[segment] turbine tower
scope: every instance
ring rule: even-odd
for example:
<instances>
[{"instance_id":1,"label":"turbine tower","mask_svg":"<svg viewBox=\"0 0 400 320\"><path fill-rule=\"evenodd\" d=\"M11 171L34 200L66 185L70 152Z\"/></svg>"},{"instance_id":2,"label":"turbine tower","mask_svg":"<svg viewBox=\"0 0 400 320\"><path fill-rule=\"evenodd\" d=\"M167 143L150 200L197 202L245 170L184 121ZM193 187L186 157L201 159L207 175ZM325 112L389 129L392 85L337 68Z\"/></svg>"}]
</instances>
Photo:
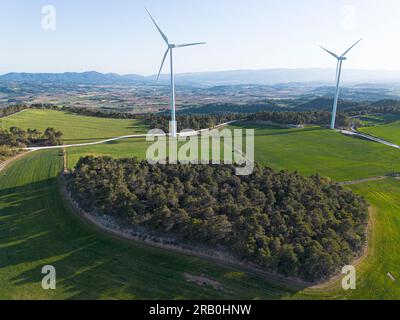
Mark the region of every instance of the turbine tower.
<instances>
[{"instance_id":1,"label":"turbine tower","mask_svg":"<svg viewBox=\"0 0 400 320\"><path fill-rule=\"evenodd\" d=\"M350 52L350 50L354 48L362 39L361 39L354 44L340 56L332 52L321 46L322 49L337 59L336 78L336 90L333 108L332 114L331 125L331 129L335 129L336 116L338 103L339 93L339 89L341 77L342 67L343 61L347 60L346 54Z\"/></svg>"},{"instance_id":2,"label":"turbine tower","mask_svg":"<svg viewBox=\"0 0 400 320\"><path fill-rule=\"evenodd\" d=\"M158 25L148 10L146 10L154 24L163 38L167 45L167 49L163 57L162 63L158 73L157 80L158 81L163 67L168 54L170 54L170 70L171 92L171 134L174 138L177 136L176 113L175 90L175 85L173 65L173 49L205 44L205 42L194 43L180 44L174 44L170 43L168 38Z\"/></svg>"}]
</instances>

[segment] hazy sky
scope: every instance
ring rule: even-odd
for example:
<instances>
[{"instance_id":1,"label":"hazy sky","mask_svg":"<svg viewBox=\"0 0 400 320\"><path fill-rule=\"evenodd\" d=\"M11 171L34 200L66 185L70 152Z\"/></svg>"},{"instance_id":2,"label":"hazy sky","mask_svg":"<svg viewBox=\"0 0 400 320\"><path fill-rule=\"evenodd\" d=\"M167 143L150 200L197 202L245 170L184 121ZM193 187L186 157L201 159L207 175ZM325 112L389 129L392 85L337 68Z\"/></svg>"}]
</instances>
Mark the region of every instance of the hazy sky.
<instances>
[{"instance_id":1,"label":"hazy sky","mask_svg":"<svg viewBox=\"0 0 400 320\"><path fill-rule=\"evenodd\" d=\"M165 47L161 37L150 21L144 8L148 8L170 39L175 42L208 41L206 46L176 50L176 72L188 72L240 69L335 67L335 60L321 51L317 45L322 44L335 51L342 52L359 38L365 39L350 55L345 67L350 68L400 70L400 0L394 0L246 0L69 0L0 0L0 73L13 71L22 72L54 72L95 70L105 72L152 74L157 72ZM56 10L56 30L43 30L41 8L46 5L52 5Z\"/></svg>"}]
</instances>

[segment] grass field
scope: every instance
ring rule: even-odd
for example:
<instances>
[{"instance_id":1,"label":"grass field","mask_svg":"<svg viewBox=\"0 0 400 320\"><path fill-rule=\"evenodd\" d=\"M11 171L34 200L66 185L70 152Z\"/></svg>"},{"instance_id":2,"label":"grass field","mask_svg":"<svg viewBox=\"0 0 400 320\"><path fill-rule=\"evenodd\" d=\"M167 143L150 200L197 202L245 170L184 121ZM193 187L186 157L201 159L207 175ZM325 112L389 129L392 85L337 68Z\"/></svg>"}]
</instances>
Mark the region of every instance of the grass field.
<instances>
[{"instance_id":1,"label":"grass field","mask_svg":"<svg viewBox=\"0 0 400 320\"><path fill-rule=\"evenodd\" d=\"M319 173L324 176L328 176L338 181L344 181L383 175L389 173L400 171L400 152L384 145L342 135L333 131L316 127L301 129L288 129L269 126L257 126L252 124L236 126L240 128L256 128L255 155L256 160L263 165L278 169L286 169L308 175Z\"/></svg>"},{"instance_id":2,"label":"grass field","mask_svg":"<svg viewBox=\"0 0 400 320\"><path fill-rule=\"evenodd\" d=\"M117 141L114 141L103 144L91 146L79 147L68 148L67 153L68 157L67 164L70 169L71 169L75 166L80 157L91 155L94 156L108 156L116 158L120 158L135 157L139 159L146 159L146 151L151 142L147 142L142 138L133 138L131 139L125 139Z\"/></svg>"},{"instance_id":3,"label":"grass field","mask_svg":"<svg viewBox=\"0 0 400 320\"><path fill-rule=\"evenodd\" d=\"M302 129L287 129L270 126L257 126L256 130L255 147L255 161L278 170L286 169L308 175L319 173L324 176L328 176L338 181L345 181L378 176L400 171L400 151L375 143L345 136L335 132L317 127ZM146 153L146 149L150 143L140 139L127 139L100 145L68 149L68 165L71 169L81 156L90 155L100 156L105 155L119 158L124 157L136 157L144 160ZM230 128L253 128L256 126L241 124Z\"/></svg>"},{"instance_id":4,"label":"grass field","mask_svg":"<svg viewBox=\"0 0 400 320\"><path fill-rule=\"evenodd\" d=\"M138 244L127 243L101 234L79 220L63 203L57 188L57 175L61 168L61 160L56 151L46 151L31 154L18 160L5 170L0 179L0 299L160 299L203 299L207 298L240 299L264 299L371 298L399 298L399 285L391 281L385 274L389 272L396 276L400 275L398 268L400 264L398 235L400 231L399 205L400 201L400 181L391 179L354 186L355 192L364 195L376 209L370 255L358 268L359 281L357 291L347 292L340 289L337 282L323 289L290 290L267 282L257 277L229 268L221 267L201 259L173 253ZM43 291L40 286L41 266L51 264L57 268L58 286L56 291ZM220 283L222 290L185 281L185 273L206 277Z\"/></svg>"},{"instance_id":5,"label":"grass field","mask_svg":"<svg viewBox=\"0 0 400 320\"><path fill-rule=\"evenodd\" d=\"M354 191L366 197L373 207L373 226L368 257L357 267L358 280L357 290L344 292L340 287L340 282L336 281L320 288L300 290L270 283L259 277L203 260L142 245L118 240L102 234L79 220L63 202L57 187L57 176L61 169L62 161L57 150L51 150L32 153L16 161L0 174L0 299L214 299L218 298L227 299L388 299L400 297L400 285L387 277L387 271L399 279L400 275L400 180L390 179L351 186ZM272 127L258 127L256 133L256 160L277 169L298 170L306 175L318 172L338 180L349 180L374 176L400 170L399 151L379 144L351 138L321 128L291 129L280 129ZM102 145L68 149L68 164L71 168L80 157L87 154L144 158L148 143L141 139L127 139ZM41 267L47 263L56 266L58 276L57 291L45 291L41 289ZM217 289L185 280L185 273L217 281L221 286Z\"/></svg>"},{"instance_id":6,"label":"grass field","mask_svg":"<svg viewBox=\"0 0 400 320\"><path fill-rule=\"evenodd\" d=\"M221 267L198 258L177 254L143 245L125 242L102 235L76 218L63 203L57 187L57 176L61 169L62 163L57 151L46 151L31 154L15 162L2 173L0 180L0 299L170 299L228 299L282 298L288 295L288 291L267 283L261 279L233 269ZM46 291L41 288L41 266L51 264L56 267L58 276L57 291ZM185 273L215 280L222 286L219 290L189 282L185 278Z\"/></svg>"},{"instance_id":7,"label":"grass field","mask_svg":"<svg viewBox=\"0 0 400 320\"><path fill-rule=\"evenodd\" d=\"M0 119L0 128L8 129L14 125L23 129L34 128L43 131L48 127L52 127L63 132L63 141L67 144L71 144L97 141L115 137L140 133L146 133L148 129L145 123L136 120L114 119L99 118L77 115L59 111L34 109L29 109L8 117Z\"/></svg>"},{"instance_id":8,"label":"grass field","mask_svg":"<svg viewBox=\"0 0 400 320\"><path fill-rule=\"evenodd\" d=\"M374 126L361 128L360 127L359 131L377 137L381 138L396 144L400 146L400 116L397 116L397 118L392 118L393 121L387 122L383 122L382 124L378 124Z\"/></svg>"}]
</instances>

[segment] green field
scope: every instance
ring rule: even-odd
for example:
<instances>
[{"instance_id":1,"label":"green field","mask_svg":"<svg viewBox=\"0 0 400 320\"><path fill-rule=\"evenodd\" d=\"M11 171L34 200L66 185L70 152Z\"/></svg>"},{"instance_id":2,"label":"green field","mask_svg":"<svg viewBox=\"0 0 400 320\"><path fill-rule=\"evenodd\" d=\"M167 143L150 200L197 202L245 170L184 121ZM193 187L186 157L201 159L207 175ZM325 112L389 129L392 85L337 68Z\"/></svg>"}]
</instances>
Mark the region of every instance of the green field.
<instances>
[{"instance_id":1,"label":"green field","mask_svg":"<svg viewBox=\"0 0 400 320\"><path fill-rule=\"evenodd\" d=\"M335 132L317 127L302 129L292 129L278 128L271 126L257 126L256 130L255 147L255 160L261 164L278 170L286 169L308 175L319 173L324 176L328 176L337 181L346 181L383 175L400 171L400 152L393 148L359 139L345 136ZM140 139L126 139L99 145L68 149L68 165L71 169L81 156L90 155L98 156L103 155L121 158L135 156L141 159L145 158L147 146L151 143ZM256 126L241 124L230 128L253 128Z\"/></svg>"},{"instance_id":2,"label":"green field","mask_svg":"<svg viewBox=\"0 0 400 320\"><path fill-rule=\"evenodd\" d=\"M311 127L303 129L288 129L268 126L242 125L237 128L256 128L255 151L255 159L263 165L278 169L286 169L299 172L306 175L311 175L316 173L333 178L337 181L345 181L382 175L389 173L400 171L400 151L380 144L346 136L329 130L316 127Z\"/></svg>"},{"instance_id":3,"label":"green field","mask_svg":"<svg viewBox=\"0 0 400 320\"><path fill-rule=\"evenodd\" d=\"M78 219L63 203L57 187L57 176L61 169L62 161L57 151L46 151L31 154L13 163L0 178L0 299L175 299L223 299L234 298L239 299L278 298L287 296L287 291L269 284L257 277L229 268L222 267L197 258L173 253L143 245L117 240L101 234ZM57 290L47 292L41 288L41 267L47 264L55 265L58 274ZM191 283L185 279L185 273L196 276L201 276L218 281L221 287L215 290L210 286Z\"/></svg>"},{"instance_id":4,"label":"green field","mask_svg":"<svg viewBox=\"0 0 400 320\"><path fill-rule=\"evenodd\" d=\"M385 122L382 123L384 124L378 124L374 126L360 128L359 131L370 135L384 139L395 144L400 145L400 120L398 115L396 118L392 118L393 121Z\"/></svg>"},{"instance_id":5,"label":"green field","mask_svg":"<svg viewBox=\"0 0 400 320\"><path fill-rule=\"evenodd\" d=\"M140 159L146 159L146 151L151 142L147 142L142 138L132 138L130 139L124 139L120 140L92 146L77 147L69 148L67 149L68 161L68 166L71 170L75 166L80 157L91 155L94 156L108 156L116 158L136 157Z\"/></svg>"},{"instance_id":6,"label":"green field","mask_svg":"<svg viewBox=\"0 0 400 320\"><path fill-rule=\"evenodd\" d=\"M300 289L283 286L249 274L200 259L170 252L135 243L128 243L103 234L79 220L63 202L57 187L57 175L61 171L62 161L57 150L32 153L14 162L0 174L0 299L189 299L321 299L391 299L400 297L400 286L387 277L387 271L400 278L400 215L400 181L393 178L351 186L354 191L366 197L373 207L373 225L368 257L361 262L357 269L358 277L357 290L344 292L340 287L340 282L336 281L319 288ZM297 170L305 174L320 173L338 180L349 180L376 176L400 170L400 151L378 144L348 137L321 128L287 129L259 126L256 132L256 161L277 169ZM148 143L141 139L128 139L100 145L68 149L68 166L72 167L81 156L88 154L144 158ZM57 291L45 291L41 289L41 267L47 263L56 266L58 276ZM185 274L205 277L218 283L218 288L191 282L185 278Z\"/></svg>"},{"instance_id":7,"label":"green field","mask_svg":"<svg viewBox=\"0 0 400 320\"><path fill-rule=\"evenodd\" d=\"M63 132L63 141L67 144L72 144L97 141L115 137L140 133L146 133L148 130L146 124L141 121L133 120L99 118L77 115L59 111L34 109L29 109L8 117L0 119L0 128L8 129L13 126L19 127L23 129L34 128L43 131L47 128L50 127Z\"/></svg>"},{"instance_id":8,"label":"green field","mask_svg":"<svg viewBox=\"0 0 400 320\"><path fill-rule=\"evenodd\" d=\"M298 292L269 283L260 278L235 270L218 266L200 259L161 250L138 244L128 243L102 235L79 220L63 203L57 188L57 174L61 169L61 159L55 150L31 154L13 163L0 178L0 284L0 299L112 299L155 299L162 298L181 299L230 298L234 299L323 298L389 298L398 297L400 287L385 275L389 272L396 276L400 274L397 269L400 264L398 235L400 231L400 218L398 214L400 201L400 181L392 179L362 184L354 187L356 192L365 196L376 209L370 255L358 268L359 279L358 290L351 292L345 292L338 288L338 282L323 290L308 289ZM57 268L58 288L54 291L45 291L40 288L41 266L51 264ZM223 289L215 289L186 281L185 273L208 278L218 282Z\"/></svg>"}]
</instances>

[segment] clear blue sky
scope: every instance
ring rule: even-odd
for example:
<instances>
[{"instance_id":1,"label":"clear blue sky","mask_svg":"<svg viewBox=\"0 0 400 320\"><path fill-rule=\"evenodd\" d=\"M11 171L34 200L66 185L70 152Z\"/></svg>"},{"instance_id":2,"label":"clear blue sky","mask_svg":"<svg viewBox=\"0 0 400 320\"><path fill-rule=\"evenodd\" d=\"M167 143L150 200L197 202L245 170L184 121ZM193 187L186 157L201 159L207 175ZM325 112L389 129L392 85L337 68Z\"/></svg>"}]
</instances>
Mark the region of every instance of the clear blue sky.
<instances>
[{"instance_id":1,"label":"clear blue sky","mask_svg":"<svg viewBox=\"0 0 400 320\"><path fill-rule=\"evenodd\" d=\"M144 7L148 8L170 38L175 42L208 41L206 46L176 50L176 72L189 72L238 69L258 69L284 67L294 68L315 67L335 67L335 60L319 50L318 45L322 44L335 51L341 51L361 37L365 39L351 54L346 64L348 68L400 70L400 43L399 39L400 23L400 1L396 0L249 0L55 0L0 0L0 73L13 71L22 72L54 72L94 70L104 72L151 74L156 73L165 48L161 38L147 16ZM57 15L57 29L53 31L41 29L42 6L50 4L55 7Z\"/></svg>"}]
</instances>

